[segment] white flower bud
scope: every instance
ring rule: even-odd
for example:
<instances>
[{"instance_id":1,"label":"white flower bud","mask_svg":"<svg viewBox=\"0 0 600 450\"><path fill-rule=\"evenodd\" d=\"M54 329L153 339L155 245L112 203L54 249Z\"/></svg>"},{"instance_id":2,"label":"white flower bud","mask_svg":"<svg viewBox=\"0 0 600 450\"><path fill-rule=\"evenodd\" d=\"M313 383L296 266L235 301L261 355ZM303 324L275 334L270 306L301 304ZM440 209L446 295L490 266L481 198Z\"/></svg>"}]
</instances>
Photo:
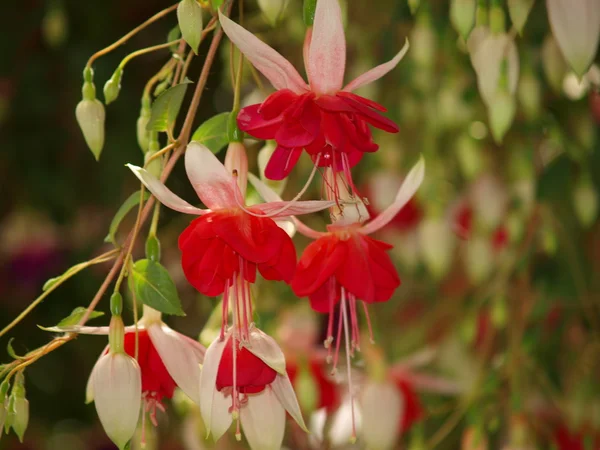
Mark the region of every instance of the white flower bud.
<instances>
[{"instance_id":1,"label":"white flower bud","mask_svg":"<svg viewBox=\"0 0 600 450\"><path fill-rule=\"evenodd\" d=\"M289 2L289 0L258 0L258 5L261 10L268 21L272 26L276 26L281 20L285 15Z\"/></svg>"},{"instance_id":2,"label":"white flower bud","mask_svg":"<svg viewBox=\"0 0 600 450\"><path fill-rule=\"evenodd\" d=\"M404 401L402 395L392 383L386 382L382 383L374 382L369 382L363 389L360 396L360 405L362 416L361 438L370 450L387 450L393 448L399 436L399 427L400 421L404 408Z\"/></svg>"},{"instance_id":3,"label":"white flower bud","mask_svg":"<svg viewBox=\"0 0 600 450\"><path fill-rule=\"evenodd\" d=\"M477 3L476 0L452 0L450 6L450 19L454 28L465 41L467 40L475 24L475 15Z\"/></svg>"},{"instance_id":4,"label":"white flower bud","mask_svg":"<svg viewBox=\"0 0 600 450\"><path fill-rule=\"evenodd\" d=\"M522 34L524 26L527 20L529 14L534 3L534 0L508 0L508 8L510 17L514 27L517 30L519 34Z\"/></svg>"},{"instance_id":5,"label":"white flower bud","mask_svg":"<svg viewBox=\"0 0 600 450\"><path fill-rule=\"evenodd\" d=\"M95 93L90 99L90 95L86 95L86 89L89 93L93 88L93 84L86 82L84 85L84 97L79 103L76 108L76 115L77 121L81 129L87 144L97 161L102 151L104 143L105 109L103 104L95 98Z\"/></svg>"}]
</instances>

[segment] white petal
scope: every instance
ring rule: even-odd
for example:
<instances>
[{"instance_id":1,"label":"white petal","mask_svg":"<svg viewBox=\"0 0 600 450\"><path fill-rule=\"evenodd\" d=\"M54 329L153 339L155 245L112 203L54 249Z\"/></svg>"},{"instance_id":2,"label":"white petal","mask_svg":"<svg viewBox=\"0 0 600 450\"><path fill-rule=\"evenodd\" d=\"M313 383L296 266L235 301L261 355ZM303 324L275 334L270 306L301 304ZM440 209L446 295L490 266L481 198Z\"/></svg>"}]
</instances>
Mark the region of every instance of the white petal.
<instances>
[{"instance_id":1,"label":"white petal","mask_svg":"<svg viewBox=\"0 0 600 450\"><path fill-rule=\"evenodd\" d=\"M293 220L289 218L285 218L281 219L274 220L277 225L277 226L284 230L288 235L291 238L293 238L296 232L296 225L295 225Z\"/></svg>"},{"instance_id":2,"label":"white petal","mask_svg":"<svg viewBox=\"0 0 600 450\"><path fill-rule=\"evenodd\" d=\"M271 385L273 391L284 408L305 432L309 432L304 421L298 401L293 387L286 372L286 374L281 375L277 375L274 381Z\"/></svg>"},{"instance_id":3,"label":"white petal","mask_svg":"<svg viewBox=\"0 0 600 450\"><path fill-rule=\"evenodd\" d=\"M340 6L338 0L318 0L316 8L308 58L308 72L310 76L310 85L313 91L319 94L332 94L342 89L346 59L346 45Z\"/></svg>"},{"instance_id":4,"label":"white petal","mask_svg":"<svg viewBox=\"0 0 600 450\"><path fill-rule=\"evenodd\" d=\"M260 330L255 328L251 332L249 345L245 348L259 358L267 365L280 374L286 374L286 368L285 357L280 347L274 339Z\"/></svg>"},{"instance_id":5,"label":"white petal","mask_svg":"<svg viewBox=\"0 0 600 450\"><path fill-rule=\"evenodd\" d=\"M362 232L368 234L378 230L390 222L414 195L420 186L424 178L425 168L425 162L422 156L419 161L411 170L402 184L396 196L394 203L390 206L374 219L362 227Z\"/></svg>"},{"instance_id":6,"label":"white petal","mask_svg":"<svg viewBox=\"0 0 600 450\"><path fill-rule=\"evenodd\" d=\"M248 403L240 409L240 418L244 434L252 450L280 450L283 440L285 428L285 410L271 389L267 386L265 390L258 394L248 395Z\"/></svg>"},{"instance_id":7,"label":"white petal","mask_svg":"<svg viewBox=\"0 0 600 450\"><path fill-rule=\"evenodd\" d=\"M281 197L274 191L270 188L262 181L258 177L251 173L248 173L248 178L250 182L255 189L262 198L267 202L279 202L283 201Z\"/></svg>"},{"instance_id":8,"label":"white petal","mask_svg":"<svg viewBox=\"0 0 600 450\"><path fill-rule=\"evenodd\" d=\"M579 77L583 76L593 61L598 49L600 37L600 5L598 0L547 0L547 8L549 20L553 33L566 60Z\"/></svg>"},{"instance_id":9,"label":"white petal","mask_svg":"<svg viewBox=\"0 0 600 450\"><path fill-rule=\"evenodd\" d=\"M190 204L175 194L161 182L161 181L144 169L127 163L127 166L161 203L173 210L188 214L199 215L207 213L209 211L194 207Z\"/></svg>"},{"instance_id":10,"label":"white petal","mask_svg":"<svg viewBox=\"0 0 600 450\"><path fill-rule=\"evenodd\" d=\"M179 388L183 390L190 399L197 403L199 402L199 390L200 364L203 362L205 350L201 344L178 333L171 329L165 324L156 323L148 327L148 333L152 342L155 347L167 370Z\"/></svg>"},{"instance_id":11,"label":"white petal","mask_svg":"<svg viewBox=\"0 0 600 450\"><path fill-rule=\"evenodd\" d=\"M206 206L212 209L217 209L233 207L237 207L236 196L241 199L241 194L237 185L233 177L213 153L205 146L193 140L187 147L185 155L185 166L188 177L198 196Z\"/></svg>"},{"instance_id":12,"label":"white petal","mask_svg":"<svg viewBox=\"0 0 600 450\"><path fill-rule=\"evenodd\" d=\"M403 59L409 48L409 43L407 38L404 45L392 60L377 66L361 75L346 85L343 90L350 92L377 80L395 68L399 62Z\"/></svg>"},{"instance_id":13,"label":"white petal","mask_svg":"<svg viewBox=\"0 0 600 450\"><path fill-rule=\"evenodd\" d=\"M212 435L213 441L217 442L230 427L233 420L229 410L232 404L232 400L231 396L227 397L221 392L220 392L215 389L213 394L212 405L210 429L209 430Z\"/></svg>"},{"instance_id":14,"label":"white petal","mask_svg":"<svg viewBox=\"0 0 600 450\"><path fill-rule=\"evenodd\" d=\"M248 59L271 83L277 89L289 89L298 94L302 94L308 90L308 87L291 63L288 61L276 51L239 25L228 18L219 11L219 19L224 31L229 38Z\"/></svg>"},{"instance_id":15,"label":"white petal","mask_svg":"<svg viewBox=\"0 0 600 450\"><path fill-rule=\"evenodd\" d=\"M399 424L404 408L404 401L401 394L393 384L389 383L378 383L370 382L363 389L360 396L360 404L362 415L362 429L361 436L367 447L372 449L383 450L393 449L399 435Z\"/></svg>"},{"instance_id":16,"label":"white petal","mask_svg":"<svg viewBox=\"0 0 600 450\"><path fill-rule=\"evenodd\" d=\"M335 201L323 200L310 200L306 201L293 201L271 202L256 205L260 210L272 217L286 217L314 213L331 207L337 203Z\"/></svg>"},{"instance_id":17,"label":"white petal","mask_svg":"<svg viewBox=\"0 0 600 450\"><path fill-rule=\"evenodd\" d=\"M140 413L141 401L141 374L139 366L133 358L123 353L113 354L109 353L99 360L93 373L93 390L95 394L95 404L99 418L108 436L122 450L135 433Z\"/></svg>"},{"instance_id":18,"label":"white petal","mask_svg":"<svg viewBox=\"0 0 600 450\"><path fill-rule=\"evenodd\" d=\"M103 350L99 356L90 374L86 387L86 397L85 402L86 404L91 403L94 399L94 384L93 382L94 372L98 363L103 356L107 353L109 349L109 344Z\"/></svg>"},{"instance_id":19,"label":"white petal","mask_svg":"<svg viewBox=\"0 0 600 450\"><path fill-rule=\"evenodd\" d=\"M199 404L203 421L207 429L208 435L212 430L212 417L214 408L218 409L218 405L216 397L219 393L216 388L216 381L218 369L225 346L229 337L221 341L217 338L208 348L204 356L204 363L202 367L202 375L199 381L200 388L199 397Z\"/></svg>"}]
</instances>

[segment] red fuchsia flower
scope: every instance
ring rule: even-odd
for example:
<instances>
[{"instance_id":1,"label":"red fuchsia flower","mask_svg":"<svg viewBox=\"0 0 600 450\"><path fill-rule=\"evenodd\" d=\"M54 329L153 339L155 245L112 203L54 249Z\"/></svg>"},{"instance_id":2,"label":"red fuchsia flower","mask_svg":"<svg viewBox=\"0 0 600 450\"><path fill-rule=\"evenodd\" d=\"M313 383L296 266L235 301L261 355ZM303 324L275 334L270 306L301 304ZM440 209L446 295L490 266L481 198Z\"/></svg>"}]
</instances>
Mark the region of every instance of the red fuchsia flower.
<instances>
[{"instance_id":1,"label":"red fuchsia flower","mask_svg":"<svg viewBox=\"0 0 600 450\"><path fill-rule=\"evenodd\" d=\"M224 338L217 338L207 350L200 380L200 409L205 426L216 442L229 428L235 419L237 423L236 438L241 439L240 424L251 448L255 450L280 450L284 435L286 412L306 431L306 427L292 385L287 375L285 359L281 350L273 339L252 325L249 330L249 335L246 340L241 340L235 325L225 334Z\"/></svg>"},{"instance_id":2,"label":"red fuchsia flower","mask_svg":"<svg viewBox=\"0 0 600 450\"><path fill-rule=\"evenodd\" d=\"M559 425L554 432L554 441L558 449L559 450L583 450L589 448L585 446L586 437L584 432L575 432L571 430L564 425ZM600 449L600 436L592 434L591 442L592 442L590 449L595 450Z\"/></svg>"},{"instance_id":3,"label":"red fuchsia flower","mask_svg":"<svg viewBox=\"0 0 600 450\"><path fill-rule=\"evenodd\" d=\"M221 338L223 338L232 301L236 303L237 309L244 319L240 324L246 340L252 316L252 303L250 299L250 284L255 282L257 269L267 280L282 280L290 283L295 270L296 258L295 248L290 237L281 227L290 220L290 216L318 211L331 206L335 202L327 201L313 201L271 202L245 207L244 202L246 188L247 164L245 149L241 143L229 144L225 167L209 149L197 142L193 142L188 145L185 156L185 165L188 177L200 199L209 209L196 208L174 194L160 181L144 169L129 164L130 169L163 204L177 211L198 216L180 235L179 246L182 253L182 267L188 281L200 292L209 296L224 295Z\"/></svg>"},{"instance_id":4,"label":"red fuchsia flower","mask_svg":"<svg viewBox=\"0 0 600 450\"><path fill-rule=\"evenodd\" d=\"M137 331L137 363L141 372L141 396L144 406L144 411L148 413L153 425L157 425L156 410L165 411L163 400L172 398L175 388L179 387L192 401L199 402L198 380L200 375L199 365L203 362L205 349L200 343L173 330L161 321L161 313L149 307L144 305L144 314L136 326L129 326L124 329L124 352L131 357L136 357L136 329ZM75 327L49 329L50 331L75 332L82 334L109 334L109 327ZM94 369L88 383L86 395L86 401L91 402L97 395L94 382ZM101 359L107 355L109 351L108 345L102 353ZM139 405L136 417L136 425L139 415Z\"/></svg>"},{"instance_id":5,"label":"red fuchsia flower","mask_svg":"<svg viewBox=\"0 0 600 450\"><path fill-rule=\"evenodd\" d=\"M286 177L294 167L304 148L312 158L316 165L344 172L347 179L351 181L350 170L361 158L365 152L375 152L379 146L373 142L370 126L392 133L398 132L398 127L389 119L381 115L387 109L376 103L351 92L378 79L393 69L400 61L408 50L408 41L393 59L370 70L343 87L346 58L346 43L338 0L318 0L316 8L313 27L307 30L304 46L304 58L309 84L305 82L290 62L269 46L221 13L220 20L223 29L230 39L248 59L271 83L277 90L262 103L249 106L241 110L237 119L240 129L259 139L275 139L278 145L265 170L267 178L278 180Z\"/></svg>"},{"instance_id":6,"label":"red fuchsia flower","mask_svg":"<svg viewBox=\"0 0 600 450\"><path fill-rule=\"evenodd\" d=\"M394 203L374 219L364 223L369 217L363 201L340 188L339 192L348 193L354 204L338 205L332 214L335 220L326 233L315 231L296 221L299 231L316 240L306 248L299 262L291 286L297 296L309 296L311 306L316 312L329 313L328 335L325 343L331 359L333 336L333 321L336 305L340 304L340 317L338 321L336 345L333 361L333 371L336 372L342 332L344 330L350 397L352 392L350 356L359 346L360 337L357 310L357 301L362 300L365 313L370 328L366 305L371 303L388 301L400 283L400 279L387 252L392 246L367 236L388 224L416 192L424 177L425 164L422 158L409 173L397 194ZM274 201L279 198L252 174L249 179L262 197ZM328 170L326 177L337 183L342 178Z\"/></svg>"}]
</instances>

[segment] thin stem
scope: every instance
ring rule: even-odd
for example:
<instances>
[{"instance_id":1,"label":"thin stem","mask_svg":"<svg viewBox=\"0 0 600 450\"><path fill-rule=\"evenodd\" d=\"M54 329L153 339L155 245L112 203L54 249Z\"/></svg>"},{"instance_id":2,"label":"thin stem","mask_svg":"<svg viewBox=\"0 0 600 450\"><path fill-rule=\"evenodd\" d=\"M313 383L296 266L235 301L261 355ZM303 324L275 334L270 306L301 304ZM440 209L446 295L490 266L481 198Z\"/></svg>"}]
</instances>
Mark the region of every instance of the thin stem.
<instances>
[{"instance_id":1,"label":"thin stem","mask_svg":"<svg viewBox=\"0 0 600 450\"><path fill-rule=\"evenodd\" d=\"M173 41L145 48L135 51L131 53L124 58L119 65L119 68L123 69L128 62L134 58L141 55L149 53L166 48L170 47L181 42L184 42L183 39L178 39Z\"/></svg>"},{"instance_id":2,"label":"thin stem","mask_svg":"<svg viewBox=\"0 0 600 450\"><path fill-rule=\"evenodd\" d=\"M141 225L140 221L143 209L143 203L145 188L145 186L141 183L140 192L140 200L138 208L138 212L134 226L132 238L129 244L126 255L125 255L119 276L115 285L115 291L119 291L122 282L125 276L127 266L132 253L135 242L139 229Z\"/></svg>"},{"instance_id":3,"label":"thin stem","mask_svg":"<svg viewBox=\"0 0 600 450\"><path fill-rule=\"evenodd\" d=\"M132 277L128 277L128 282L131 294L132 294L133 306L134 323L135 331L135 344L134 357L137 362L139 355L139 341L138 312L137 297L136 295ZM131 258L128 263L129 273L131 273L133 269Z\"/></svg>"},{"instance_id":4,"label":"thin stem","mask_svg":"<svg viewBox=\"0 0 600 450\"><path fill-rule=\"evenodd\" d=\"M149 98L152 90L155 84L163 79L173 70L173 66L178 62L174 59L172 57L156 74L149 79L145 86L144 91L144 96Z\"/></svg>"},{"instance_id":5,"label":"thin stem","mask_svg":"<svg viewBox=\"0 0 600 450\"><path fill-rule=\"evenodd\" d=\"M237 69L234 80L234 97L232 111L237 111L240 109L241 85L243 70L244 57L242 52L238 51L238 56ZM239 4L239 24L242 25L243 23L243 0ZM233 42L231 42L232 50L232 57L233 55ZM233 67L233 60L232 65Z\"/></svg>"},{"instance_id":6,"label":"thin stem","mask_svg":"<svg viewBox=\"0 0 600 450\"><path fill-rule=\"evenodd\" d=\"M179 143L175 141L158 151L154 154L145 162L144 167L145 168L155 159L160 157L167 153L169 151L176 147Z\"/></svg>"},{"instance_id":7,"label":"thin stem","mask_svg":"<svg viewBox=\"0 0 600 450\"><path fill-rule=\"evenodd\" d=\"M0 337L5 334L17 325L21 321L51 293L66 281L78 273L90 266L108 261L114 258L120 251L119 249L114 249L88 261L75 265L63 275L59 277L59 279L36 299L18 316L8 325L0 331Z\"/></svg>"},{"instance_id":8,"label":"thin stem","mask_svg":"<svg viewBox=\"0 0 600 450\"><path fill-rule=\"evenodd\" d=\"M100 57L110 52L119 46L126 42L137 33L156 21L173 11L178 7L178 3L177 3L161 11L153 16L112 44L105 48L93 54L89 59L86 65L87 68L90 68L95 60Z\"/></svg>"}]
</instances>

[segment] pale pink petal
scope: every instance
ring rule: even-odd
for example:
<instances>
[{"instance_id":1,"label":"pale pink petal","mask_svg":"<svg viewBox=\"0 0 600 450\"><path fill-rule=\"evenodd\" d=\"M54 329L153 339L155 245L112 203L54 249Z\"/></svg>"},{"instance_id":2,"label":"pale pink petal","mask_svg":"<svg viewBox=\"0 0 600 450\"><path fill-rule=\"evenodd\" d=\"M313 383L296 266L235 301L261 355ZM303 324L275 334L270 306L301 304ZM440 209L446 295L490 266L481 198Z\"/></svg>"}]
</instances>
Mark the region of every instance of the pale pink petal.
<instances>
[{"instance_id":1,"label":"pale pink petal","mask_svg":"<svg viewBox=\"0 0 600 450\"><path fill-rule=\"evenodd\" d=\"M95 395L94 401L99 418L107 435L120 449L124 449L135 432L140 414L142 392L141 391L141 372L137 361L124 353L110 353L101 357L93 372L93 391Z\"/></svg>"},{"instance_id":2,"label":"pale pink petal","mask_svg":"<svg viewBox=\"0 0 600 450\"><path fill-rule=\"evenodd\" d=\"M91 335L109 335L109 326L104 326L96 327L86 326L72 325L74 326L58 327L59 326L51 327L38 327L45 331L63 333L73 333ZM125 333L134 332L136 327L133 325L125 327ZM143 329L143 326L139 326L138 329Z\"/></svg>"},{"instance_id":3,"label":"pale pink petal","mask_svg":"<svg viewBox=\"0 0 600 450\"><path fill-rule=\"evenodd\" d=\"M205 351L204 347L199 343L190 339L187 339L164 324L157 323L148 326L148 334L167 370L179 388L183 390L190 399L197 403L199 402L199 390L200 364L203 362Z\"/></svg>"},{"instance_id":4,"label":"pale pink petal","mask_svg":"<svg viewBox=\"0 0 600 450\"><path fill-rule=\"evenodd\" d=\"M350 92L355 90L365 85L372 83L385 75L397 66L398 63L403 59L409 48L409 43L407 38L404 45L404 46L396 56L392 60L377 66L361 75L356 78L345 86L343 90Z\"/></svg>"},{"instance_id":5,"label":"pale pink petal","mask_svg":"<svg viewBox=\"0 0 600 450\"><path fill-rule=\"evenodd\" d=\"M240 409L240 418L244 434L252 450L280 450L282 445L285 428L285 410L268 385L265 390L258 394L248 396L248 402Z\"/></svg>"},{"instance_id":6,"label":"pale pink petal","mask_svg":"<svg viewBox=\"0 0 600 450\"><path fill-rule=\"evenodd\" d=\"M309 432L304 421L298 401L293 387L286 372L284 375L277 375L274 381L271 385L271 387L276 396L283 407L304 431Z\"/></svg>"},{"instance_id":7,"label":"pale pink petal","mask_svg":"<svg viewBox=\"0 0 600 450\"><path fill-rule=\"evenodd\" d=\"M262 360L267 365L280 374L286 374L286 366L284 354L279 346L273 338L260 330L255 328L251 332L249 345L246 345L247 350Z\"/></svg>"},{"instance_id":8,"label":"pale pink petal","mask_svg":"<svg viewBox=\"0 0 600 450\"><path fill-rule=\"evenodd\" d=\"M310 77L309 82L312 90L319 94L332 94L342 89L346 59L346 43L343 26L340 6L338 0L318 0L316 8L313 29L309 52L308 71Z\"/></svg>"},{"instance_id":9,"label":"pale pink petal","mask_svg":"<svg viewBox=\"0 0 600 450\"><path fill-rule=\"evenodd\" d=\"M188 214L201 215L211 211L209 211L194 207L190 204L175 194L169 189L158 179L144 169L140 167L129 164L127 166L155 197L164 205L176 211Z\"/></svg>"},{"instance_id":10,"label":"pale pink petal","mask_svg":"<svg viewBox=\"0 0 600 450\"><path fill-rule=\"evenodd\" d=\"M260 196L267 202L282 202L281 197L253 174L249 172L248 179ZM312 229L294 217L291 217L292 221L299 232L305 236L317 239L326 234ZM281 227L287 232L287 229L279 225Z\"/></svg>"},{"instance_id":11,"label":"pale pink petal","mask_svg":"<svg viewBox=\"0 0 600 450\"><path fill-rule=\"evenodd\" d=\"M329 440L334 448L347 446L352 435L352 424L353 420L352 409L352 400L348 395L342 402L335 413L331 422L328 433ZM361 429L362 419L360 409L355 407L354 410L354 420L357 429Z\"/></svg>"},{"instance_id":12,"label":"pale pink petal","mask_svg":"<svg viewBox=\"0 0 600 450\"><path fill-rule=\"evenodd\" d=\"M308 87L302 78L290 62L272 48L263 42L251 33L219 12L220 23L229 38L248 59L271 83L278 90L285 89L289 89L298 94L304 94L308 89Z\"/></svg>"},{"instance_id":13,"label":"pale pink petal","mask_svg":"<svg viewBox=\"0 0 600 450\"><path fill-rule=\"evenodd\" d=\"M216 388L216 381L218 369L225 345L230 336L228 335L225 339L221 341L217 338L208 348L204 356L204 363L202 367L202 373L199 382L200 386L199 399L199 404L202 418L207 430L207 438L213 430L212 417L216 407L217 411L220 405L218 398L219 392Z\"/></svg>"},{"instance_id":14,"label":"pale pink petal","mask_svg":"<svg viewBox=\"0 0 600 450\"><path fill-rule=\"evenodd\" d=\"M414 195L424 179L425 165L424 159L421 157L418 163L410 171L400 188L396 196L395 202L374 219L361 228L361 232L367 234L375 232L390 222Z\"/></svg>"},{"instance_id":15,"label":"pale pink petal","mask_svg":"<svg viewBox=\"0 0 600 450\"><path fill-rule=\"evenodd\" d=\"M285 217L312 213L321 211L335 205L335 201L323 200L314 200L310 201L305 201L285 202L287 201L265 203L256 205L263 212L268 215L274 214L271 217Z\"/></svg>"},{"instance_id":16,"label":"pale pink petal","mask_svg":"<svg viewBox=\"0 0 600 450\"><path fill-rule=\"evenodd\" d=\"M241 194L237 185L234 181L232 174L227 172L226 168L208 148L198 142L192 141L187 147L185 155L185 166L188 177L197 194L203 203L208 207L212 209L217 209L237 207L236 196L241 199Z\"/></svg>"},{"instance_id":17,"label":"pale pink petal","mask_svg":"<svg viewBox=\"0 0 600 450\"><path fill-rule=\"evenodd\" d=\"M328 233L317 231L309 227L298 219L292 215L292 219L295 225L298 232L303 235L310 238L314 239L318 239L326 235Z\"/></svg>"}]
</instances>

